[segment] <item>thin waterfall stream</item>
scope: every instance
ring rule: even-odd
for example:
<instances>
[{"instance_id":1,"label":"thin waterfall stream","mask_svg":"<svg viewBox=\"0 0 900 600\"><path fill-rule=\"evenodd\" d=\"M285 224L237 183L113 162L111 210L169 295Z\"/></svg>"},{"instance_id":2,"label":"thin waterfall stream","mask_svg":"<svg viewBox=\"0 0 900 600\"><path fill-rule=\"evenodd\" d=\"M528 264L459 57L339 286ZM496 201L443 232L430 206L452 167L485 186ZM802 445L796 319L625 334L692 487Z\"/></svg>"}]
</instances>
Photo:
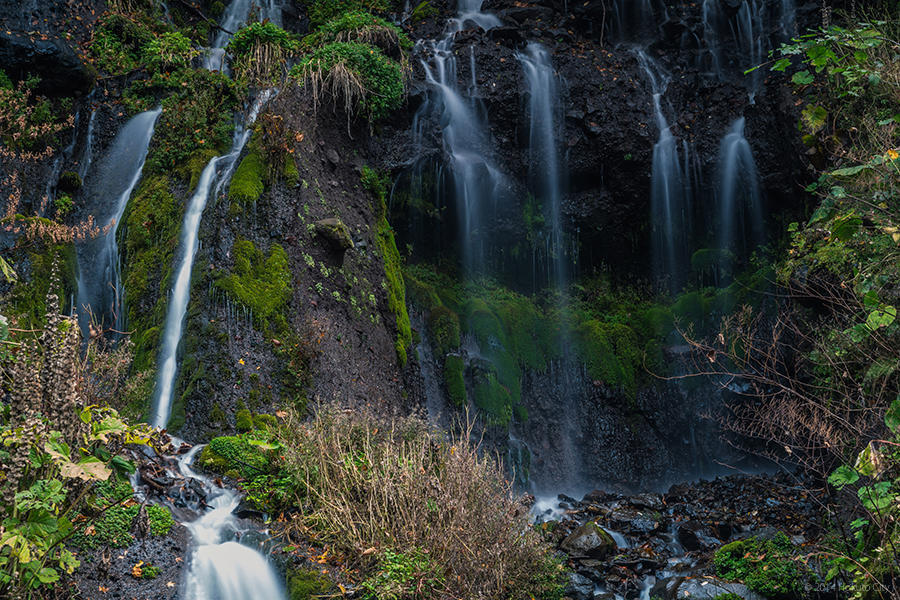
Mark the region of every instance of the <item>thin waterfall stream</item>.
<instances>
[{"instance_id":1,"label":"thin waterfall stream","mask_svg":"<svg viewBox=\"0 0 900 600\"><path fill-rule=\"evenodd\" d=\"M76 304L78 308L79 324L85 339L89 339L91 318L101 326L121 331L123 319L122 294L119 266L119 255L116 234L131 194L140 179L149 146L161 108L135 115L119 132L104 156L94 167L93 172L87 172L89 165L84 165L88 182L87 204L98 226L102 227L100 236L85 241L77 246L78 271ZM89 123L87 148L90 148L94 117Z\"/></svg>"}]
</instances>

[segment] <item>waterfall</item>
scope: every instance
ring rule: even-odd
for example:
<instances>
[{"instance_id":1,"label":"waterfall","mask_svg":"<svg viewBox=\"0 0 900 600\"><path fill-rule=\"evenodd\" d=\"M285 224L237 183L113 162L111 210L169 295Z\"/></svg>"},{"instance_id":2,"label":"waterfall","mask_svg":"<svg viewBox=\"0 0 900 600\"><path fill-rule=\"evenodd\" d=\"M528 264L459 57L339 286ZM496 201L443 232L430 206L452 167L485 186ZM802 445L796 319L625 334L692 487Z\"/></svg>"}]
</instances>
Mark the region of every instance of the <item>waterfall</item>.
<instances>
[{"instance_id":1,"label":"waterfall","mask_svg":"<svg viewBox=\"0 0 900 600\"><path fill-rule=\"evenodd\" d=\"M734 28L734 35L740 55L740 67L743 71L761 65L765 56L764 51L764 18L763 14L764 6L756 0L744 0L739 10ZM749 92L751 105L755 102L755 96L759 88L763 71L759 68L748 75L749 81Z\"/></svg>"},{"instance_id":2,"label":"waterfall","mask_svg":"<svg viewBox=\"0 0 900 600\"><path fill-rule=\"evenodd\" d=\"M425 79L432 91L415 116L414 124L417 142L421 142L422 128L427 116L434 117L441 126L445 159L450 171L459 222L464 267L467 273L483 272L490 249L484 226L489 222L499 203L507 197L510 184L506 177L490 158L492 153L488 126L475 96L464 97L458 88L457 73L457 60L453 50L455 35L470 23L487 30L501 23L494 15L481 13L481 0L460 0L457 17L450 19L445 37L439 41L420 42L417 47L423 54L421 61L425 74ZM471 58L471 80L474 88L476 78L474 58Z\"/></svg>"},{"instance_id":3,"label":"waterfall","mask_svg":"<svg viewBox=\"0 0 900 600\"><path fill-rule=\"evenodd\" d=\"M762 204L757 171L751 147L744 136L745 118L736 120L720 144L718 175L718 200L719 242L720 248L731 251L740 256L746 257L752 249L764 241L764 228Z\"/></svg>"},{"instance_id":4,"label":"waterfall","mask_svg":"<svg viewBox=\"0 0 900 600\"><path fill-rule=\"evenodd\" d=\"M186 524L191 534L194 546L186 579L186 591L182 597L188 600L281 600L286 597L277 573L261 553L236 541L235 537L243 533L234 514L240 502L240 496L233 490L216 486L213 482L193 471L190 466L202 445L198 445L179 459L179 470L184 477L198 480L206 491L209 510L194 521Z\"/></svg>"},{"instance_id":5,"label":"waterfall","mask_svg":"<svg viewBox=\"0 0 900 600\"><path fill-rule=\"evenodd\" d=\"M651 84L654 113L660 137L653 147L651 182L651 215L653 267L659 279L668 281L668 289L673 292L678 290L686 279L689 256L691 225L691 213L690 198L685 192L684 177L678 151L678 142L674 137L662 109L662 97L667 87L669 76L644 51L638 51L637 56Z\"/></svg>"},{"instance_id":6,"label":"waterfall","mask_svg":"<svg viewBox=\"0 0 900 600\"><path fill-rule=\"evenodd\" d=\"M84 339L90 339L90 322L92 314L102 325L121 331L123 314L118 250L116 234L122 216L134 188L139 181L160 109L139 113L126 123L115 138L94 172L85 174L89 177L85 203L98 226L102 227L101 235L78 244L76 252L78 265L77 300L79 323ZM93 128L93 114L89 126L88 146Z\"/></svg>"},{"instance_id":7,"label":"waterfall","mask_svg":"<svg viewBox=\"0 0 900 600\"><path fill-rule=\"evenodd\" d=\"M781 16L780 25L782 33L785 39L788 40L797 34L796 29L796 6L794 0L781 0Z\"/></svg>"},{"instance_id":8,"label":"waterfall","mask_svg":"<svg viewBox=\"0 0 900 600\"><path fill-rule=\"evenodd\" d=\"M94 108L88 121L86 138L82 154L78 164L78 168L77 172L82 181L85 179L90 168L93 158L93 136L97 112Z\"/></svg>"},{"instance_id":9,"label":"waterfall","mask_svg":"<svg viewBox=\"0 0 900 600\"><path fill-rule=\"evenodd\" d=\"M550 225L547 262L548 280L554 282L560 290L566 285L567 280L564 235L561 217L561 206L563 193L562 174L558 149L560 136L561 112L557 75L552 65L549 52L540 43L529 43L524 53L516 53L522 66L528 91L529 151L529 178L531 191L548 216Z\"/></svg>"},{"instance_id":10,"label":"waterfall","mask_svg":"<svg viewBox=\"0 0 900 600\"><path fill-rule=\"evenodd\" d=\"M177 354L183 331L184 322L190 296L190 282L193 265L198 247L199 229L202 215L214 184L216 195L229 182L237 159L252 132L250 126L255 120L262 106L271 94L271 89L260 93L255 100L245 123L236 130L231 150L228 154L212 158L202 172L195 190L188 203L181 229L179 245L179 257L175 270L174 282L170 293L167 313L158 362L159 370L154 394L152 424L157 427L165 427L169 419L177 369Z\"/></svg>"},{"instance_id":11,"label":"waterfall","mask_svg":"<svg viewBox=\"0 0 900 600\"><path fill-rule=\"evenodd\" d=\"M709 69L711 74L720 79L722 78L722 60L719 36L719 29L721 20L718 5L718 0L704 0L702 8L703 40L705 48L703 53L708 57L708 61L704 62L703 66Z\"/></svg>"}]
</instances>

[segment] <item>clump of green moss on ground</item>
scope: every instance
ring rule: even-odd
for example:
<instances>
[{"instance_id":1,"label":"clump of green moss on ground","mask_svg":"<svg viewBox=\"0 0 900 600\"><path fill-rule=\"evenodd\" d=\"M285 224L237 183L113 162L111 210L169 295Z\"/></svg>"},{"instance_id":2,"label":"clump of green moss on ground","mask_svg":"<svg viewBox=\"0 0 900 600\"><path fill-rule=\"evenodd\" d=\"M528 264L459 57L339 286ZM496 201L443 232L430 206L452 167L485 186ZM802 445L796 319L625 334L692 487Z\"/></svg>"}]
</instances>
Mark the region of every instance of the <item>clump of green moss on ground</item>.
<instances>
[{"instance_id":1,"label":"clump of green moss on ground","mask_svg":"<svg viewBox=\"0 0 900 600\"><path fill-rule=\"evenodd\" d=\"M245 492L247 501L259 510L272 513L284 508L292 501L296 492L296 483L284 469L282 462L278 457L279 443L271 438L267 421L265 430L255 429L233 436L224 436L213 438L201 452L197 460L197 467L236 479Z\"/></svg>"},{"instance_id":2,"label":"clump of green moss on ground","mask_svg":"<svg viewBox=\"0 0 900 600\"><path fill-rule=\"evenodd\" d=\"M288 571L287 578L287 590L289 600L312 600L321 596L326 596L334 589L334 585L328 577L324 576L314 568L299 567Z\"/></svg>"},{"instance_id":3,"label":"clump of green moss on ground","mask_svg":"<svg viewBox=\"0 0 900 600\"><path fill-rule=\"evenodd\" d=\"M803 591L803 575L794 555L797 550L784 533L780 532L767 541L756 537L729 543L718 549L713 557L717 575L724 579L741 581L750 589L768 598L794 597Z\"/></svg>"},{"instance_id":4,"label":"clump of green moss on ground","mask_svg":"<svg viewBox=\"0 0 900 600\"><path fill-rule=\"evenodd\" d=\"M428 326L438 353L442 356L459 347L460 343L460 325L458 315L446 307L442 306L438 306L429 311L428 320Z\"/></svg>"},{"instance_id":5,"label":"clump of green moss on ground","mask_svg":"<svg viewBox=\"0 0 900 600\"><path fill-rule=\"evenodd\" d=\"M286 251L278 244L272 245L267 256L249 240L235 240L232 250L234 265L231 273L217 280L216 285L223 290L236 301L251 309L259 327L263 332L287 330L287 325L282 310L292 295L291 276Z\"/></svg>"},{"instance_id":6,"label":"clump of green moss on ground","mask_svg":"<svg viewBox=\"0 0 900 600\"><path fill-rule=\"evenodd\" d=\"M375 45L390 54L396 47L405 50L411 50L413 45L410 39L400 28L386 20L362 10L352 10L344 13L317 28L315 32L303 38L302 45L307 48L313 48L334 42L356 42Z\"/></svg>"},{"instance_id":7,"label":"clump of green moss on ground","mask_svg":"<svg viewBox=\"0 0 900 600\"><path fill-rule=\"evenodd\" d=\"M128 481L111 479L107 481L97 483L94 490L94 497L91 505L98 515L85 514L90 524L73 535L70 540L71 545L89 549L93 549L103 546L123 548L132 544L136 540L131 532L133 522L141 507L133 498L133 492ZM170 511L161 505L144 504L150 524L150 535L160 537L168 535L175 522Z\"/></svg>"}]
</instances>

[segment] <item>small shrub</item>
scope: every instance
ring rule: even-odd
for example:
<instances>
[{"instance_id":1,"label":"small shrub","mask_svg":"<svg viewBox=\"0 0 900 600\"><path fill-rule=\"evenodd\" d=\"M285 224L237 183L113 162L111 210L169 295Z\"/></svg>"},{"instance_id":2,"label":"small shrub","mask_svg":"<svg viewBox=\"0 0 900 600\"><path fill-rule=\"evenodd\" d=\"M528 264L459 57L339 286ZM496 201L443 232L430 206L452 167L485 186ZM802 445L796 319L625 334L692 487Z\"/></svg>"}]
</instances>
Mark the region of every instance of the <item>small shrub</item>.
<instances>
[{"instance_id":1,"label":"small shrub","mask_svg":"<svg viewBox=\"0 0 900 600\"><path fill-rule=\"evenodd\" d=\"M419 549L415 548L406 552L400 552L385 550L379 558L377 571L362 583L364 600L415 600L436 596L445 585L444 577L439 566L434 563L430 556Z\"/></svg>"},{"instance_id":2,"label":"small shrub","mask_svg":"<svg viewBox=\"0 0 900 600\"><path fill-rule=\"evenodd\" d=\"M360 412L348 413L320 408L312 421L301 422L293 413L279 430L279 440L288 475L301 484L304 510L293 514L295 522L286 526L313 530L320 541L357 557L360 549L373 547L385 549L363 564L364 587L371 598L501 598L517 600L560 598L561 566L550 558L550 549L530 527L524 514L515 509L515 499L498 463L469 443L469 430L452 439L430 428L422 419L410 417L387 422ZM422 594L415 593L414 582L422 586Z\"/></svg>"},{"instance_id":3,"label":"small shrub","mask_svg":"<svg viewBox=\"0 0 900 600\"><path fill-rule=\"evenodd\" d=\"M179 32L166 32L149 41L143 48L143 59L150 69L167 72L176 69L189 67L192 60L199 53L191 45L191 41Z\"/></svg>"},{"instance_id":4,"label":"small shrub","mask_svg":"<svg viewBox=\"0 0 900 600\"><path fill-rule=\"evenodd\" d=\"M384 13L390 9L390 3L386 0L303 0L307 8L307 15L312 26L318 27L347 13L361 11L366 11L372 13Z\"/></svg>"},{"instance_id":5,"label":"small shrub","mask_svg":"<svg viewBox=\"0 0 900 600\"><path fill-rule=\"evenodd\" d=\"M340 105L349 118L361 113L374 122L386 116L401 105L405 91L403 71L398 63L384 55L380 49L370 45L350 42L334 42L318 48L305 57L291 69L291 75L303 85L309 85L316 106L330 99Z\"/></svg>"},{"instance_id":6,"label":"small shrub","mask_svg":"<svg viewBox=\"0 0 900 600\"><path fill-rule=\"evenodd\" d=\"M239 78L250 84L260 86L277 84L283 78L287 57L298 49L299 43L294 36L272 23L253 23L239 29L230 40L226 49L233 57L232 67Z\"/></svg>"},{"instance_id":7,"label":"small shrub","mask_svg":"<svg viewBox=\"0 0 900 600\"><path fill-rule=\"evenodd\" d=\"M402 51L411 49L413 45L408 36L397 26L381 18L364 11L357 10L345 13L321 26L313 33L303 38L302 45L308 50L334 42L352 42L376 46L389 55L399 58Z\"/></svg>"},{"instance_id":8,"label":"small shrub","mask_svg":"<svg viewBox=\"0 0 900 600\"><path fill-rule=\"evenodd\" d=\"M71 211L74 205L73 199L67 194L62 194L54 200L54 206L59 217L63 217Z\"/></svg>"}]
</instances>

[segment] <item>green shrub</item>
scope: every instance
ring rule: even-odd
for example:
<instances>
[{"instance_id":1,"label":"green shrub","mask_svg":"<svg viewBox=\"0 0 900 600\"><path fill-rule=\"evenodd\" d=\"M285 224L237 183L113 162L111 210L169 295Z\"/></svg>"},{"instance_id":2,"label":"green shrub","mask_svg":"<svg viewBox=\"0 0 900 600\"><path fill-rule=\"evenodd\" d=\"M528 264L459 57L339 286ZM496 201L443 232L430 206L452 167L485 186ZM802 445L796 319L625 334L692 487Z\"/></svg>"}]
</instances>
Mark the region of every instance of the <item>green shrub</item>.
<instances>
[{"instance_id":1,"label":"green shrub","mask_svg":"<svg viewBox=\"0 0 900 600\"><path fill-rule=\"evenodd\" d=\"M230 40L226 49L233 57L232 68L240 79L253 85L261 86L277 84L283 77L287 58L299 48L299 43L293 35L270 22L261 23L255 22L239 29Z\"/></svg>"},{"instance_id":2,"label":"green shrub","mask_svg":"<svg viewBox=\"0 0 900 600\"><path fill-rule=\"evenodd\" d=\"M64 171L61 175L59 181L58 186L61 191L68 193L73 193L78 191L82 186L82 180L78 173L73 171Z\"/></svg>"},{"instance_id":3,"label":"green shrub","mask_svg":"<svg viewBox=\"0 0 900 600\"><path fill-rule=\"evenodd\" d=\"M307 15L313 27L318 27L347 13L366 11L372 13L384 13L390 9L390 3L386 0L303 0L307 8Z\"/></svg>"},{"instance_id":4,"label":"green shrub","mask_svg":"<svg viewBox=\"0 0 900 600\"><path fill-rule=\"evenodd\" d=\"M421 598L429 598L445 587L445 582L441 567L433 562L430 556L419 549L415 548L405 552L397 552L389 549L382 552L378 561L378 570L362 583L364 600L417 600Z\"/></svg>"},{"instance_id":5,"label":"green shrub","mask_svg":"<svg viewBox=\"0 0 900 600\"><path fill-rule=\"evenodd\" d=\"M178 32L165 32L147 42L143 49L143 59L150 69L167 72L176 69L189 67L192 60L199 52L192 47L190 40Z\"/></svg>"},{"instance_id":6,"label":"green shrub","mask_svg":"<svg viewBox=\"0 0 900 600\"><path fill-rule=\"evenodd\" d=\"M144 46L153 39L153 33L149 28L116 13L111 13L100 18L98 25L94 28L93 35L89 48L96 65L102 70L113 75L120 74L137 69L141 64L143 57Z\"/></svg>"},{"instance_id":7,"label":"green shrub","mask_svg":"<svg viewBox=\"0 0 900 600\"><path fill-rule=\"evenodd\" d=\"M398 50L410 50L413 45L408 36L397 26L366 11L357 10L344 13L322 25L313 33L303 38L302 45L308 50L334 42L353 42L372 45L382 49L385 53L392 55Z\"/></svg>"},{"instance_id":8,"label":"green shrub","mask_svg":"<svg viewBox=\"0 0 900 600\"><path fill-rule=\"evenodd\" d=\"M410 12L410 20L414 23L419 22L427 18L435 16L439 14L439 12L435 6L428 0L423 0Z\"/></svg>"},{"instance_id":9,"label":"green shrub","mask_svg":"<svg viewBox=\"0 0 900 600\"><path fill-rule=\"evenodd\" d=\"M148 85L154 85L159 81L163 91L173 91L162 102L163 111L157 123L145 169L153 173L170 173L174 171L187 180L192 174L185 169L194 153L212 151L223 154L231 145L233 128L233 112L241 101L240 87L224 74L203 70L185 70L173 75L165 80L157 79L150 81ZM172 82L177 82L174 90L168 87Z\"/></svg>"},{"instance_id":10,"label":"green shrub","mask_svg":"<svg viewBox=\"0 0 900 600\"><path fill-rule=\"evenodd\" d=\"M380 49L370 45L351 42L333 42L312 51L291 69L291 75L303 85L309 85L315 102L320 103L330 99L340 103L349 118L362 113L371 121L376 121L387 116L401 105L405 94L404 76L400 65L383 54Z\"/></svg>"}]
</instances>

